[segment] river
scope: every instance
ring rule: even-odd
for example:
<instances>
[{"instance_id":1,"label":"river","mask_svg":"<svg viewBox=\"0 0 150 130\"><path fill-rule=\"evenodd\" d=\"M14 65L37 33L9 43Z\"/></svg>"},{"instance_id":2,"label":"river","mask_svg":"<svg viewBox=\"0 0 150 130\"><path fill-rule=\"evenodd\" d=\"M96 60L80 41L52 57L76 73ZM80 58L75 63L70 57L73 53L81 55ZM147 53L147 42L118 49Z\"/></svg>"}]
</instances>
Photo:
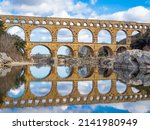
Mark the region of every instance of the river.
<instances>
[{"instance_id":1,"label":"river","mask_svg":"<svg viewBox=\"0 0 150 130\"><path fill-rule=\"evenodd\" d=\"M69 112L74 113L79 112L86 113L115 113L142 112L140 113L150 112L150 72L147 70L142 70L135 73L130 70L118 70L104 69L97 66L84 65L80 66L72 66L42 65L38 65L34 66L27 66L7 68L0 70L0 113L13 113L22 112L20 113L40 112L44 113L45 112L50 113Z\"/></svg>"}]
</instances>

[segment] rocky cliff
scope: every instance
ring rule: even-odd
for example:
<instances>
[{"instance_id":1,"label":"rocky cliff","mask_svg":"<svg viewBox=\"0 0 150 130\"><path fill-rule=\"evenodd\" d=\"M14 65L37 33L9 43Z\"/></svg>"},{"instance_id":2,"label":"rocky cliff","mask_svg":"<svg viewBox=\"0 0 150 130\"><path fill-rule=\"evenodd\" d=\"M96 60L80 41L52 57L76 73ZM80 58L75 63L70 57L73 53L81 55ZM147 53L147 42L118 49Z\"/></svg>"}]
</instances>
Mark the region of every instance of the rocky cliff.
<instances>
[{"instance_id":1,"label":"rocky cliff","mask_svg":"<svg viewBox=\"0 0 150 130\"><path fill-rule=\"evenodd\" d=\"M144 51L137 49L133 49L135 50L128 50L121 53L119 53L115 56L111 58L105 58L100 60L100 65L105 68L145 68L150 69L150 52L146 51Z\"/></svg>"}]
</instances>

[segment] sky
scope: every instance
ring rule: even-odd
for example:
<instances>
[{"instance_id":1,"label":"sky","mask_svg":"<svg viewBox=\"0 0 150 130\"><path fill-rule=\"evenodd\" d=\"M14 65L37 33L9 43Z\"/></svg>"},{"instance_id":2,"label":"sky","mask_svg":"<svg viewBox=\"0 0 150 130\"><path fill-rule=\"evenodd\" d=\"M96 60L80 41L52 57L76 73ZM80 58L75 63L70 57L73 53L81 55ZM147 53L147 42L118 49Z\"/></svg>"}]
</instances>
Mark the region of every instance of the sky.
<instances>
[{"instance_id":1,"label":"sky","mask_svg":"<svg viewBox=\"0 0 150 130\"><path fill-rule=\"evenodd\" d=\"M81 18L108 19L123 20L130 21L134 21L149 22L150 18L149 19L150 9L150 0L31 0L0 0L0 14L24 15L38 16L51 17L64 17Z\"/></svg>"},{"instance_id":2,"label":"sky","mask_svg":"<svg viewBox=\"0 0 150 130\"><path fill-rule=\"evenodd\" d=\"M109 20L114 20L133 21L140 22L149 23L150 19L150 0L0 0L0 15L16 15L35 16L50 17L73 18L84 18L88 19ZM33 108L15 109L10 109L0 110L0 112L38 112L39 110L42 112L74 112L72 111L81 112L107 112L111 111L118 112L149 112L150 108L149 101L138 101L140 102L131 103L107 104L103 105L99 104L100 105L67 106L57 107L49 107L43 108L45 107ZM42 40L47 40L52 41L48 36L51 34L45 32L45 30L41 30L44 36L39 37L37 33L40 30L36 30L34 34L32 34L31 38L34 42L35 38L40 37L39 41ZM15 33L23 37L25 36L20 29L15 28L10 31L11 34ZM24 90L22 86L17 92L12 90L9 94L10 96L14 96L14 94L21 95ZM32 92L36 94L40 89L39 85L36 91L34 87L35 83L31 83L31 88ZM40 97L45 91L50 90L44 82L44 87L43 87L41 95L38 93ZM91 88L88 88L89 90L85 89L81 89L81 93L85 94L90 91ZM89 35L83 33L85 38L86 39L90 37ZM102 86L104 86L103 80L98 83ZM108 92L105 89L106 87L101 88L104 92ZM122 92L125 90L117 88ZM109 81L108 81L107 87L109 88ZM36 53L39 48L34 51ZM109 34L107 39L110 39ZM44 53L45 50L41 48ZM122 84L118 82L121 87ZM83 84L86 86L88 84ZM67 35L70 37L70 34ZM105 33L101 35L105 35ZM83 40L85 39L80 39Z\"/></svg>"},{"instance_id":3,"label":"sky","mask_svg":"<svg viewBox=\"0 0 150 130\"><path fill-rule=\"evenodd\" d=\"M150 19L150 0L0 0L0 15L19 15L32 16L51 17L72 18L94 19L103 20L112 20L133 21L147 23L149 23ZM30 40L34 42L35 41L46 42L50 42L52 41L50 32L41 28L38 28L32 32ZM58 35L58 42L62 41L67 42L72 41L72 34L68 31L64 29L62 29ZM92 42L91 35L88 31L81 30L78 40L82 42ZM101 32L99 37L98 40L99 43L111 43L110 39L111 39L110 35L105 31L106 32ZM18 35L24 39L26 37L25 36L22 29L21 28L13 27L12 29L8 30L9 33ZM49 53L49 51L48 51L42 47L38 48L31 52L35 53L39 53L38 52L37 50L41 50L41 54L43 52ZM122 38L126 38L124 33L119 33L117 39L120 39L116 41L120 41Z\"/></svg>"}]
</instances>

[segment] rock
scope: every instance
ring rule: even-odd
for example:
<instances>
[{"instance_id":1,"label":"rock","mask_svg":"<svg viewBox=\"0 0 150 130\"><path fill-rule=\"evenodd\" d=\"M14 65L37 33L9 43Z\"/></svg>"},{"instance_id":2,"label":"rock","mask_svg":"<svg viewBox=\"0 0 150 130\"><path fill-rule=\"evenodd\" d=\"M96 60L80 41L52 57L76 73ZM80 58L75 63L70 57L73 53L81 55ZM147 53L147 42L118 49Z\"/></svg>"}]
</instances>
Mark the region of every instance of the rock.
<instances>
[{"instance_id":1,"label":"rock","mask_svg":"<svg viewBox=\"0 0 150 130\"><path fill-rule=\"evenodd\" d=\"M143 88L150 87L150 79L149 81L150 77L150 71L146 69L135 69L133 70L129 69L125 69L119 68L121 69L117 69L113 70L117 73L118 80L120 80L122 82L131 86L142 86Z\"/></svg>"},{"instance_id":2,"label":"rock","mask_svg":"<svg viewBox=\"0 0 150 130\"><path fill-rule=\"evenodd\" d=\"M104 67L105 68L133 68L131 69L136 68L145 68L150 69L150 52L144 51L137 49L133 50L128 50L121 53L119 53L115 56L111 58L101 58L100 62L100 66Z\"/></svg>"},{"instance_id":3,"label":"rock","mask_svg":"<svg viewBox=\"0 0 150 130\"><path fill-rule=\"evenodd\" d=\"M114 66L115 68L120 67L135 68L150 68L150 52L139 50L140 49L136 49L134 50L128 50L122 53L117 54L114 60Z\"/></svg>"},{"instance_id":4,"label":"rock","mask_svg":"<svg viewBox=\"0 0 150 130\"><path fill-rule=\"evenodd\" d=\"M6 68L2 67L4 68L0 68L0 77L3 77L7 75L7 73L11 72L11 68Z\"/></svg>"},{"instance_id":5,"label":"rock","mask_svg":"<svg viewBox=\"0 0 150 130\"><path fill-rule=\"evenodd\" d=\"M6 64L12 62L14 61L9 57L8 57L6 53L1 53L0 51L0 66L4 65L2 64Z\"/></svg>"}]
</instances>

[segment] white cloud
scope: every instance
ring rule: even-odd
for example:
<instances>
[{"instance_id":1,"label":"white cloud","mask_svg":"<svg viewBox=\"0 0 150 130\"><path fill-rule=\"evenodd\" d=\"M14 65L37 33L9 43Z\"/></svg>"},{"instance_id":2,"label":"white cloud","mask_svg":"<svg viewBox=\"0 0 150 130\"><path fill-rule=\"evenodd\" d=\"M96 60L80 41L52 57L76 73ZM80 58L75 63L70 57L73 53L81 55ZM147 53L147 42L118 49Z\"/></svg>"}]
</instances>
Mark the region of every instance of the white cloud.
<instances>
[{"instance_id":1,"label":"white cloud","mask_svg":"<svg viewBox=\"0 0 150 130\"><path fill-rule=\"evenodd\" d=\"M136 6L138 7L134 7L129 9L125 11L122 11L111 14L106 15L102 15L98 18L105 20L114 20L129 21L144 22L149 22L150 20L150 16L149 18L150 12L150 10L142 6Z\"/></svg>"},{"instance_id":2,"label":"white cloud","mask_svg":"<svg viewBox=\"0 0 150 130\"><path fill-rule=\"evenodd\" d=\"M149 9L142 6L138 6L130 8L127 10L116 12L112 14L102 15L98 15L96 11L89 6L88 3L83 2L79 1L78 2L74 0L49 0L37 0L35 3L35 0L29 1L31 0L25 0L27 1L21 0L13 0L13 2L9 0L5 0L5 1L0 2L0 14L15 14L13 13L20 15L26 15L43 16L60 17L64 17L71 18L69 17L83 18L87 18L109 20L115 20L132 21L145 22L149 22L150 20L150 16L149 18L150 12L150 10ZM107 10L108 8L109 7L102 6L98 8L103 8L103 10ZM91 4L94 4L98 1L96 0L91 0Z\"/></svg>"},{"instance_id":3,"label":"white cloud","mask_svg":"<svg viewBox=\"0 0 150 130\"><path fill-rule=\"evenodd\" d=\"M93 87L92 86L92 81L78 81L78 89L79 93L83 95L87 95L91 92Z\"/></svg>"},{"instance_id":4,"label":"white cloud","mask_svg":"<svg viewBox=\"0 0 150 130\"><path fill-rule=\"evenodd\" d=\"M22 28L21 28L17 26L13 26L11 27L6 31L10 34L13 35L17 35L23 39L24 41L25 37L25 34Z\"/></svg>"},{"instance_id":5,"label":"white cloud","mask_svg":"<svg viewBox=\"0 0 150 130\"><path fill-rule=\"evenodd\" d=\"M135 102L131 102L119 103L105 104L102 106L107 106L112 107L118 109L124 110L128 110L129 112L136 113L144 113L150 111L150 107L149 103L150 105L150 101L139 101Z\"/></svg>"},{"instance_id":6,"label":"white cloud","mask_svg":"<svg viewBox=\"0 0 150 130\"><path fill-rule=\"evenodd\" d=\"M97 0L91 0L91 4L94 5L96 4Z\"/></svg>"},{"instance_id":7,"label":"white cloud","mask_svg":"<svg viewBox=\"0 0 150 130\"><path fill-rule=\"evenodd\" d=\"M85 3L78 1L80 2L76 2L73 0L41 0L36 0L36 3L35 0L32 1L28 0L25 1L21 0L17 0L9 1L11 0L8 0L0 2L0 14L13 14L15 11L15 14L22 15L27 15L44 16L61 17L74 17L79 16L83 18L86 16L87 16L93 11L87 6L89 5ZM5 8L6 7L8 8Z\"/></svg>"}]
</instances>

